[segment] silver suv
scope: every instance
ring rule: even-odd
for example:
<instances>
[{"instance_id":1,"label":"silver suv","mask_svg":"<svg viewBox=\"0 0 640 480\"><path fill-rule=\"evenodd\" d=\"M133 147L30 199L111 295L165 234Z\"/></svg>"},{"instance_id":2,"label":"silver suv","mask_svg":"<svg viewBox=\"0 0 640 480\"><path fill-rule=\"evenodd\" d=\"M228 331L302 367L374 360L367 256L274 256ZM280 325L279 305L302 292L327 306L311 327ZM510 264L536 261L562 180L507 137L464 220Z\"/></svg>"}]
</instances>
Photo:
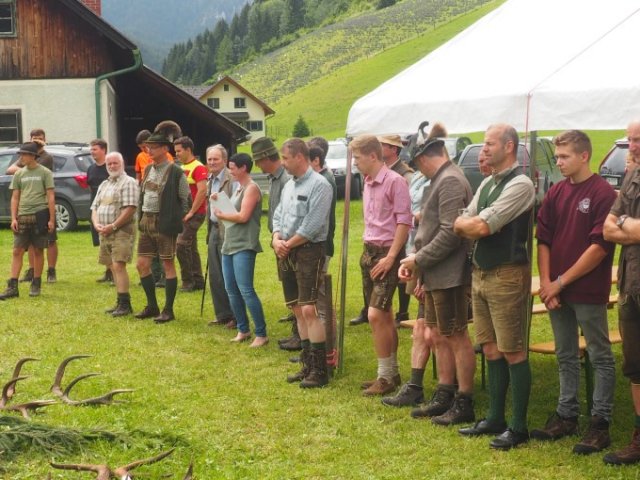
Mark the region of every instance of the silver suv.
<instances>
[{"instance_id":1,"label":"silver suv","mask_svg":"<svg viewBox=\"0 0 640 480\"><path fill-rule=\"evenodd\" d=\"M45 150L54 158L54 166L53 173L55 185L56 219L58 231L67 231L76 228L78 221L90 220L90 190L87 183L87 169L93 162L88 146L68 146L48 145ZM17 161L19 148L0 148L0 222L10 222L11 218L10 207L11 192L9 188L12 176L4 174L8 167Z\"/></svg>"}]
</instances>

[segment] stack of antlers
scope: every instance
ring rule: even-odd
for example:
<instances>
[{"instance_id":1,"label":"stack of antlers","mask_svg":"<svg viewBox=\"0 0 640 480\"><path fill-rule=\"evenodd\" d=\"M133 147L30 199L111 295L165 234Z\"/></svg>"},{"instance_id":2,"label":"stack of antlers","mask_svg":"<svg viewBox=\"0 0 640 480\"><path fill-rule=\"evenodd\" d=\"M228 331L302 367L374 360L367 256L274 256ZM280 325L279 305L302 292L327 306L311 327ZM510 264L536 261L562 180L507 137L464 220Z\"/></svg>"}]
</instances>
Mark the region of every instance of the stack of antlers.
<instances>
[{"instance_id":1,"label":"stack of antlers","mask_svg":"<svg viewBox=\"0 0 640 480\"><path fill-rule=\"evenodd\" d=\"M84 379L100 375L99 373L90 373L81 375L72 380L67 387L63 390L61 384L68 363L76 359L87 358L92 357L89 355L73 355L63 360L57 369L55 376L54 382L50 390L54 395L58 396L63 403L76 406L95 405L107 405L120 402L112 398L118 394L134 392L130 389L119 389L113 390L101 396L80 400L74 400L68 397L72 388L79 382ZM29 413L34 412L38 409L50 405L55 404L56 400L37 400L16 405L10 405L8 404L15 393L15 387L18 382L29 377L20 375L22 366L29 361L39 361L35 358L28 357L19 359L14 369L12 378L4 386L2 390L2 396L0 400L0 410L20 412L24 418L29 418Z\"/></svg>"}]
</instances>

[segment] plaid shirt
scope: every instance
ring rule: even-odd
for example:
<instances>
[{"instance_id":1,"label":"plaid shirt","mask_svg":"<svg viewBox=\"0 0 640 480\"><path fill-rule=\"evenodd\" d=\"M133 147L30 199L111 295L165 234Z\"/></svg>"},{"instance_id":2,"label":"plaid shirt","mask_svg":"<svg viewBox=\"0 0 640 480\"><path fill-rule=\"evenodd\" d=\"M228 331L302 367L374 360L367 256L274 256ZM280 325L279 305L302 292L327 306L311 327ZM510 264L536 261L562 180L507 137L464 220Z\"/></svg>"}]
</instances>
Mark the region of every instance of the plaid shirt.
<instances>
[{"instance_id":1,"label":"plaid shirt","mask_svg":"<svg viewBox=\"0 0 640 480\"><path fill-rule=\"evenodd\" d=\"M137 206L139 194L139 188L136 180L125 173L123 173L117 177L110 177L100 185L95 198L91 206L91 210L97 210L98 222L103 225L107 225L113 223L119 215L122 208L130 206Z\"/></svg>"}]
</instances>

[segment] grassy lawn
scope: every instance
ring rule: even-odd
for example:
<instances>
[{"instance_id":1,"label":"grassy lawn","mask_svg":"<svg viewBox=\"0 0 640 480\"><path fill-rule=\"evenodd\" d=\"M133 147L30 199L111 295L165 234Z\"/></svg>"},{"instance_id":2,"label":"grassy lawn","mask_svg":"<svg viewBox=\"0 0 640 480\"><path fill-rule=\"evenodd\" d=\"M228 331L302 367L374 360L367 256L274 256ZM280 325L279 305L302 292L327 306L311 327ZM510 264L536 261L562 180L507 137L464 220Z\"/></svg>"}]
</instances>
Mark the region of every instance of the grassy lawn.
<instances>
[{"instance_id":1,"label":"grassy lawn","mask_svg":"<svg viewBox=\"0 0 640 480\"><path fill-rule=\"evenodd\" d=\"M116 320L101 312L115 301L115 288L95 283L101 273L86 225L78 232L60 234L59 283L44 286L41 298L28 298L28 289L21 284L21 297L0 304L0 375L8 381L16 359L25 356L39 357L42 361L27 364L22 372L31 378L19 384L14 402L53 397L48 393L57 364L67 355L83 353L94 357L69 364L66 381L84 372L103 372L102 376L81 382L71 394L75 398L99 395L113 388L135 388L125 404L102 407L75 407L59 404L47 408L32 421L52 426L83 429L100 428L116 432L143 431L126 443L97 442L78 454L49 457L28 451L10 460L0 454L0 479L44 479L50 470L47 461L122 464L150 456L175 443L178 450L162 463L137 470L155 479L168 472L181 479L192 458L196 478L343 479L413 478L417 474L425 478L635 478L638 468L605 468L600 455L577 458L570 453L574 438L550 444L535 442L509 453L490 451L487 439L463 439L452 429L443 428L409 418L408 410L384 407L378 399L361 397L359 383L375 376L376 368L368 327L346 327L344 372L322 390L305 391L284 381L285 375L297 369L287 361L289 355L279 350L275 340L288 334L289 325L276 322L285 313L266 228L262 228L265 252L258 256L256 287L266 309L271 344L258 351L228 342L234 333L205 324L213 317L210 299L206 298L204 318L200 316L200 294L178 294L175 308L178 320L162 326L130 317ZM554 409L558 387L555 360L550 356L532 355L534 382L530 405L530 428L540 426ZM353 202L348 230L350 235L346 319L354 317L362 305L358 264L362 233L361 202ZM614 446L626 444L631 430L632 410L626 381L619 374L612 434ZM403 380L409 377L410 331L401 330L399 355ZM0 231L3 283L9 269L12 235L5 226ZM552 339L546 315L533 318L532 342ZM134 268L130 267L134 308L139 311L145 304ZM481 389L477 372L476 412L481 417L487 409L487 393ZM54 471L53 479L92 478L88 475ZM426 393L429 397L435 384L429 366L425 381ZM338 267L338 255L332 265L335 299ZM337 227L337 252L343 227ZM621 362L619 345L615 347L616 361ZM342 219L343 203L339 204L338 219ZM613 327L616 314L612 309L610 321Z\"/></svg>"}]
</instances>

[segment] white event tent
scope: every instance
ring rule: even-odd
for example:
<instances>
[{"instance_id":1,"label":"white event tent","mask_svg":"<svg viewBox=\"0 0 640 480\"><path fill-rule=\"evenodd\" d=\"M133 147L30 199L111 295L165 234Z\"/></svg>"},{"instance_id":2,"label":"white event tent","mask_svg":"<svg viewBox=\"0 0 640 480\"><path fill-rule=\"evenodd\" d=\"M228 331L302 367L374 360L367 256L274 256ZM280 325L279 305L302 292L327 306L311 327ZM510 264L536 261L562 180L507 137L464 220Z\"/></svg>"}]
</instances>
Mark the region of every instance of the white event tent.
<instances>
[{"instance_id":1,"label":"white event tent","mask_svg":"<svg viewBox=\"0 0 640 480\"><path fill-rule=\"evenodd\" d=\"M347 135L370 134L414 133L422 120L441 121L454 133L484 131L490 123L507 122L520 131L549 130L573 128L603 130L624 128L630 120L640 118L640 62L638 58L638 33L640 29L640 2L636 0L509 0L416 63L355 102L350 111L347 124Z\"/></svg>"}]
</instances>

